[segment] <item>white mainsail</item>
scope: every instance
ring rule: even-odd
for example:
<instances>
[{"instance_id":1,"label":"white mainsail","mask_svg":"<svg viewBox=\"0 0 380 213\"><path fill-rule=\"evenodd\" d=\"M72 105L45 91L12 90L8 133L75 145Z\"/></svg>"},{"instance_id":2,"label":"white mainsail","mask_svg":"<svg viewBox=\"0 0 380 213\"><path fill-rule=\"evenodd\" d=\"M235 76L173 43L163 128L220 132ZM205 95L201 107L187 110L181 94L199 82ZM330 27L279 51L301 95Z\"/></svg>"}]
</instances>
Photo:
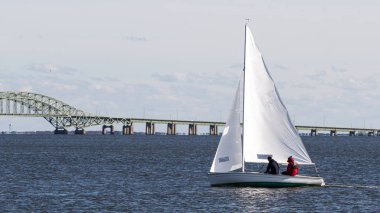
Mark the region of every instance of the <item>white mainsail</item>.
<instances>
[{"instance_id":1,"label":"white mainsail","mask_svg":"<svg viewBox=\"0 0 380 213\"><path fill-rule=\"evenodd\" d=\"M281 100L274 83L266 67L262 57L254 41L253 35L246 25L245 63L244 76L245 74L244 90L243 129L243 149L245 162L267 163L267 156L272 155L275 160L280 163L286 163L289 156L293 156L299 164L313 164L299 136L297 131L289 118L287 110Z\"/></svg>"},{"instance_id":2,"label":"white mainsail","mask_svg":"<svg viewBox=\"0 0 380 213\"><path fill-rule=\"evenodd\" d=\"M289 118L287 110L281 100L274 83L266 67L261 54L255 44L251 31L246 27L246 40L244 65L243 108L243 138L241 138L240 117L240 83L234 99L233 105L210 170L208 176L211 186L222 186L226 185L239 186L276 187L309 186L324 186L325 184L322 177L315 177L300 175L293 176L285 175L274 175L251 171L246 172L244 168L245 162L252 163L267 163L267 156L270 155L280 163L286 163L288 157L293 156L299 164L313 164L295 128Z\"/></svg>"},{"instance_id":3,"label":"white mainsail","mask_svg":"<svg viewBox=\"0 0 380 213\"><path fill-rule=\"evenodd\" d=\"M235 95L233 103L228 120L225 127L217 149L210 172L227 172L239 169L242 167L242 147L241 138L240 115L240 82Z\"/></svg>"}]
</instances>

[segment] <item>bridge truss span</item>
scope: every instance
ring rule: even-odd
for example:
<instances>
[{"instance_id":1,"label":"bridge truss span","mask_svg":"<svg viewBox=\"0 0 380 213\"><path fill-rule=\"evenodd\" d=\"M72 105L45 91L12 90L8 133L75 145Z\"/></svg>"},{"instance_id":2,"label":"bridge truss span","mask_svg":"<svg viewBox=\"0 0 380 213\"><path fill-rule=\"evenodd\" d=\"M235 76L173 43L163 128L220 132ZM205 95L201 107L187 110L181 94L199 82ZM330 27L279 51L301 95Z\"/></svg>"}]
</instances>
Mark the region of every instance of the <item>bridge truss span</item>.
<instances>
[{"instance_id":1,"label":"bridge truss span","mask_svg":"<svg viewBox=\"0 0 380 213\"><path fill-rule=\"evenodd\" d=\"M42 117L57 129L65 129L69 127L74 127L78 129L82 129L86 127L97 125L101 125L106 123L111 124L116 120L108 117L92 115L54 98L40 94L25 92L0 92L0 115L34 117ZM127 123L128 119L119 119L118 122Z\"/></svg>"},{"instance_id":2,"label":"bridge truss span","mask_svg":"<svg viewBox=\"0 0 380 213\"><path fill-rule=\"evenodd\" d=\"M76 134L84 134L84 128L92 126L103 125L103 134L105 134L105 130L111 128L111 134L113 134L114 124L123 124L122 134L133 134L133 124L138 123L143 123L146 127L146 135L155 135L155 124L167 125L167 135L176 135L177 125L188 125L188 135L198 135L197 126L209 126L209 135L219 135L218 126L224 126L225 122L202 121L162 119L134 118L117 117L101 116L90 114L54 98L44 95L27 92L0 92L0 116L42 117L55 127L57 134L67 134L67 128L74 127ZM308 135L315 136L319 133L326 132L333 136L338 135L338 133L347 133L351 136L359 135L380 136L380 129L364 128L327 127L325 126L295 126L300 131L309 132Z\"/></svg>"}]
</instances>

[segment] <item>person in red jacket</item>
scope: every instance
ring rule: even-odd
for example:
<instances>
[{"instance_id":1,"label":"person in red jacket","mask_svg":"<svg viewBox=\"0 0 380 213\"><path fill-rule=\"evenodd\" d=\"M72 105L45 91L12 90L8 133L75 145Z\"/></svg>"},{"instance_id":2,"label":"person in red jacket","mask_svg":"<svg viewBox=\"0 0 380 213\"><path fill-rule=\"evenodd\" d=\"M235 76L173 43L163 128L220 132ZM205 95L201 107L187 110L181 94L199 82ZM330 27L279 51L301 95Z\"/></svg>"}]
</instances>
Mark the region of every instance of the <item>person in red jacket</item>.
<instances>
[{"instance_id":1,"label":"person in red jacket","mask_svg":"<svg viewBox=\"0 0 380 213\"><path fill-rule=\"evenodd\" d=\"M298 164L297 164L292 156L290 156L287 161L288 163L287 170L281 173L284 175L287 175L294 176L298 174L299 169Z\"/></svg>"}]
</instances>

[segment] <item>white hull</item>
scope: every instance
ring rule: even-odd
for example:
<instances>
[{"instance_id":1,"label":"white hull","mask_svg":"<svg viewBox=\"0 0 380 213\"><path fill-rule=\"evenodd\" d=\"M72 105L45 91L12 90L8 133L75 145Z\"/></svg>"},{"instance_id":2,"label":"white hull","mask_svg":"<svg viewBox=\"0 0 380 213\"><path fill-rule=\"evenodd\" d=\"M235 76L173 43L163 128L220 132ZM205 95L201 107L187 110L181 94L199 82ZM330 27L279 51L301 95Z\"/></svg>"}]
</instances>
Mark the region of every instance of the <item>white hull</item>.
<instances>
[{"instance_id":1,"label":"white hull","mask_svg":"<svg viewBox=\"0 0 380 213\"><path fill-rule=\"evenodd\" d=\"M238 186L245 186L268 187L282 187L305 186L323 186L325 185L324 181L322 177L318 177L302 176L272 175L254 172L227 172L225 173L208 173L208 177L211 184L213 186L233 185Z\"/></svg>"}]
</instances>

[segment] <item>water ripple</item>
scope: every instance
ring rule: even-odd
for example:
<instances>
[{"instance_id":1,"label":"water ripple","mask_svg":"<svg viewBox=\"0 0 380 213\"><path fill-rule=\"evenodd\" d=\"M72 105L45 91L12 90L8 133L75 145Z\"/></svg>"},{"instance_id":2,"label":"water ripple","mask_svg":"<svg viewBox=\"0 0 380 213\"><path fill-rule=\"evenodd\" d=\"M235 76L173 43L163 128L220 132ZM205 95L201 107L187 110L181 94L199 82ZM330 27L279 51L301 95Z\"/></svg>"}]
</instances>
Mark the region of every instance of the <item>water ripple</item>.
<instances>
[{"instance_id":1,"label":"water ripple","mask_svg":"<svg viewBox=\"0 0 380 213\"><path fill-rule=\"evenodd\" d=\"M318 167L327 184L326 187L305 187L270 189L264 188L224 187L210 187L206 175L211 163L219 138L210 136L189 137L185 136L99 136L89 135L79 136L71 135L0 135L0 211L5 212L127 212L295 212L379 212L378 201L380 200L379 169L380 160L379 156L380 144L378 137L312 137L303 139L311 157Z\"/></svg>"}]
</instances>

